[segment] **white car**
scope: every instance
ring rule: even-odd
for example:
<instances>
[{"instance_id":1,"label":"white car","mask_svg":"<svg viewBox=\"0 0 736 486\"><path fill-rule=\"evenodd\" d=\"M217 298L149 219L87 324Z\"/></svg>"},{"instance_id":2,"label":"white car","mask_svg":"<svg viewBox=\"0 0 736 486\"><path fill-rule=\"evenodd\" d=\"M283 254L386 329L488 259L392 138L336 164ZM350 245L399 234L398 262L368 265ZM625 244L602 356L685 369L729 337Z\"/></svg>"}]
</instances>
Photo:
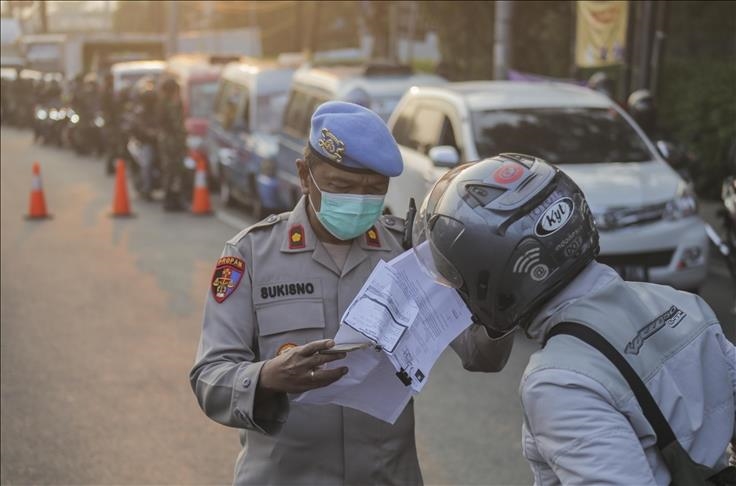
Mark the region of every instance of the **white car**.
<instances>
[{"instance_id":1,"label":"white car","mask_svg":"<svg viewBox=\"0 0 736 486\"><path fill-rule=\"evenodd\" d=\"M453 166L507 152L535 155L557 165L575 180L584 192L593 211L600 231L601 253L599 260L612 266L626 279L645 280L694 291L698 290L706 276L709 247L704 223L698 215L696 198L689 185L665 162L652 143L627 114L608 98L589 89L561 83L488 82L450 83L440 87L413 87L401 100L388 123L400 147L405 166L402 176L392 179L386 199L386 211L402 216L407 212L409 198L414 197L418 205L437 179Z\"/></svg>"}]
</instances>

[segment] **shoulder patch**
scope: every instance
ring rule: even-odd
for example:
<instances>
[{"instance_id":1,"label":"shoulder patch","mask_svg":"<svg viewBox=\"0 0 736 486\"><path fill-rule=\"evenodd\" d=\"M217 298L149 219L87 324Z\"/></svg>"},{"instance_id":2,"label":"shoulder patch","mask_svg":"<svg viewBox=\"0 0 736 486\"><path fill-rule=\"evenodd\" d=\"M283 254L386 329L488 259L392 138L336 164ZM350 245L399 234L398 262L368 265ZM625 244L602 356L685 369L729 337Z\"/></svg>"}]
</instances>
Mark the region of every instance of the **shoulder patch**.
<instances>
[{"instance_id":1,"label":"shoulder patch","mask_svg":"<svg viewBox=\"0 0 736 486\"><path fill-rule=\"evenodd\" d=\"M222 303L235 291L243 277L245 270L245 262L240 258L228 256L218 259L212 278L211 286L213 297L217 303Z\"/></svg>"},{"instance_id":2,"label":"shoulder patch","mask_svg":"<svg viewBox=\"0 0 736 486\"><path fill-rule=\"evenodd\" d=\"M380 247L381 245L380 239L378 233L375 226L372 226L365 234L366 244L373 247Z\"/></svg>"},{"instance_id":3,"label":"shoulder patch","mask_svg":"<svg viewBox=\"0 0 736 486\"><path fill-rule=\"evenodd\" d=\"M289 213L282 213L284 214L277 215L273 214L262 220L246 228L241 231L231 239L226 242L235 246L238 243L248 234L253 231L273 226L274 225L283 219L287 219Z\"/></svg>"},{"instance_id":4,"label":"shoulder patch","mask_svg":"<svg viewBox=\"0 0 736 486\"><path fill-rule=\"evenodd\" d=\"M289 229L288 236L288 249L300 249L305 248L306 244L304 228L301 224L295 224Z\"/></svg>"},{"instance_id":5,"label":"shoulder patch","mask_svg":"<svg viewBox=\"0 0 736 486\"><path fill-rule=\"evenodd\" d=\"M384 227L390 230L404 234L405 224L406 224L404 219L396 216L390 215L384 215L379 218L379 220Z\"/></svg>"}]
</instances>

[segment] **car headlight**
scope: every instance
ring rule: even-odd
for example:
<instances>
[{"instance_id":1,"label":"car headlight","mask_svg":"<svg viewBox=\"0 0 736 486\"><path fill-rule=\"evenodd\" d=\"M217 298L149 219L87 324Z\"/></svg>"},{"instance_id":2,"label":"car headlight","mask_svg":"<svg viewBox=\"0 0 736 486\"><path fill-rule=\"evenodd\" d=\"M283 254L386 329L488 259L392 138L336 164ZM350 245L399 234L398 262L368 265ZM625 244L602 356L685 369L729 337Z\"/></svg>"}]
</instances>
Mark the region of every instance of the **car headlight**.
<instances>
[{"instance_id":1,"label":"car headlight","mask_svg":"<svg viewBox=\"0 0 736 486\"><path fill-rule=\"evenodd\" d=\"M105 119L100 116L96 116L94 120L94 125L99 128L102 128L105 124Z\"/></svg>"},{"instance_id":2,"label":"car headlight","mask_svg":"<svg viewBox=\"0 0 736 486\"><path fill-rule=\"evenodd\" d=\"M689 185L683 184L678 190L678 196L667 203L663 216L666 219L675 220L680 219L697 214L698 210L697 198Z\"/></svg>"},{"instance_id":3,"label":"car headlight","mask_svg":"<svg viewBox=\"0 0 736 486\"><path fill-rule=\"evenodd\" d=\"M74 114L70 116L70 119L71 123L75 124L79 122L80 119L78 115L76 114Z\"/></svg>"},{"instance_id":4,"label":"car headlight","mask_svg":"<svg viewBox=\"0 0 736 486\"><path fill-rule=\"evenodd\" d=\"M201 150L204 144L204 139L200 136L188 135L186 141L186 145L189 150Z\"/></svg>"}]
</instances>

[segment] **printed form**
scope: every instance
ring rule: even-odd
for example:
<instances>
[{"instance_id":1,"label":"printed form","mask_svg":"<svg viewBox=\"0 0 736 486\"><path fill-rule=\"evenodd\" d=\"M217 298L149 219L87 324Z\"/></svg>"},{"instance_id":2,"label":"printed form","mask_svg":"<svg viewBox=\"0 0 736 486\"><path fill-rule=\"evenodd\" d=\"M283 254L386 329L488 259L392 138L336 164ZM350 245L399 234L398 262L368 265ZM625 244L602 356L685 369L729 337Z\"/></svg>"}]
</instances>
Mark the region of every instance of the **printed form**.
<instances>
[{"instance_id":1,"label":"printed form","mask_svg":"<svg viewBox=\"0 0 736 486\"><path fill-rule=\"evenodd\" d=\"M427 382L430 370L446 347L471 324L471 314L455 290L438 284L424 272L413 251L407 251L389 262L380 262L344 314L335 339L335 343L370 343L372 347L348 353L347 358L324 365L331 367L346 366L350 369L346 376L327 387L306 392L294 398L295 402L324 404L333 403L357 409L393 424L413 395L419 393Z\"/></svg>"}]
</instances>

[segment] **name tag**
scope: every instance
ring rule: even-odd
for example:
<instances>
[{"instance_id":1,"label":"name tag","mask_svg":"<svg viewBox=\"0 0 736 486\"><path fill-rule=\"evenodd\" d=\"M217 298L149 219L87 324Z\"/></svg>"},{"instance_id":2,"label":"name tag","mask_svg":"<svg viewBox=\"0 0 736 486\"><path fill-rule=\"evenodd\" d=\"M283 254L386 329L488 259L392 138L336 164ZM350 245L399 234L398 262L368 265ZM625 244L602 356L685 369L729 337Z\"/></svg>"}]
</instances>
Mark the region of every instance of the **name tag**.
<instances>
[{"instance_id":1,"label":"name tag","mask_svg":"<svg viewBox=\"0 0 736 486\"><path fill-rule=\"evenodd\" d=\"M254 304L266 304L286 299L290 300L303 298L306 299L322 298L323 294L320 280L316 279L309 280L305 279L285 282L277 282L259 285L255 290L253 296Z\"/></svg>"}]
</instances>

